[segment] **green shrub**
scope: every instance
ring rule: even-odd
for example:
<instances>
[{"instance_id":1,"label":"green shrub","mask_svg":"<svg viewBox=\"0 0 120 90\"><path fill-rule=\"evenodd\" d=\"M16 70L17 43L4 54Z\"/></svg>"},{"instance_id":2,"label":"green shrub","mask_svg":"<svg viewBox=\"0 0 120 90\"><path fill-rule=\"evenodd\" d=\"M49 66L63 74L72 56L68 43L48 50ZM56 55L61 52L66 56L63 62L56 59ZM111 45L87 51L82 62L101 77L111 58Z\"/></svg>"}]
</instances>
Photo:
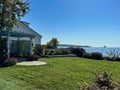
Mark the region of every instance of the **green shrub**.
<instances>
[{"instance_id":1,"label":"green shrub","mask_svg":"<svg viewBox=\"0 0 120 90\"><path fill-rule=\"evenodd\" d=\"M116 57L116 61L120 61L120 60L119 56L117 59Z\"/></svg>"},{"instance_id":2,"label":"green shrub","mask_svg":"<svg viewBox=\"0 0 120 90\"><path fill-rule=\"evenodd\" d=\"M85 58L91 58L91 53L87 53L87 52L82 56Z\"/></svg>"},{"instance_id":3,"label":"green shrub","mask_svg":"<svg viewBox=\"0 0 120 90\"><path fill-rule=\"evenodd\" d=\"M110 89L114 89L116 85L115 84L113 81L112 77L110 76L112 75L106 72L103 72L102 76L101 74L100 76L99 72L95 72L96 78L94 81L95 84L96 82L96 84L99 88L106 87Z\"/></svg>"},{"instance_id":4,"label":"green shrub","mask_svg":"<svg viewBox=\"0 0 120 90\"><path fill-rule=\"evenodd\" d=\"M73 54L76 54L76 56L80 57L84 57L83 56L85 53L85 49L81 48L76 48L73 50Z\"/></svg>"},{"instance_id":5,"label":"green shrub","mask_svg":"<svg viewBox=\"0 0 120 90\"><path fill-rule=\"evenodd\" d=\"M62 53L62 55L65 55L70 54L70 51L67 49L61 49Z\"/></svg>"},{"instance_id":6,"label":"green shrub","mask_svg":"<svg viewBox=\"0 0 120 90\"><path fill-rule=\"evenodd\" d=\"M119 57L114 59L110 57L106 56L108 57L104 57L105 60L112 61L120 61L120 58Z\"/></svg>"},{"instance_id":7,"label":"green shrub","mask_svg":"<svg viewBox=\"0 0 120 90\"><path fill-rule=\"evenodd\" d=\"M46 49L44 45L37 44L34 48L34 50L33 50L35 55L37 55L41 56L45 54L45 49Z\"/></svg>"},{"instance_id":8,"label":"green shrub","mask_svg":"<svg viewBox=\"0 0 120 90\"><path fill-rule=\"evenodd\" d=\"M50 55L54 55L55 54L55 50L50 50L49 56Z\"/></svg>"},{"instance_id":9,"label":"green shrub","mask_svg":"<svg viewBox=\"0 0 120 90\"><path fill-rule=\"evenodd\" d=\"M45 51L45 55L49 55L50 51L51 50L47 49Z\"/></svg>"},{"instance_id":10,"label":"green shrub","mask_svg":"<svg viewBox=\"0 0 120 90\"><path fill-rule=\"evenodd\" d=\"M70 47L68 48L67 48L70 52L70 54L74 54L74 49L76 48Z\"/></svg>"},{"instance_id":11,"label":"green shrub","mask_svg":"<svg viewBox=\"0 0 120 90\"><path fill-rule=\"evenodd\" d=\"M38 55L31 55L28 57L28 61L34 61L40 59L40 56Z\"/></svg>"},{"instance_id":12,"label":"green shrub","mask_svg":"<svg viewBox=\"0 0 120 90\"><path fill-rule=\"evenodd\" d=\"M2 67L4 67L16 65L17 61L18 62L17 58L13 57L10 58L6 60L2 63Z\"/></svg>"},{"instance_id":13,"label":"green shrub","mask_svg":"<svg viewBox=\"0 0 120 90\"><path fill-rule=\"evenodd\" d=\"M103 57L102 53L98 52L93 52L90 54L90 58L93 59L102 60L103 58Z\"/></svg>"},{"instance_id":14,"label":"green shrub","mask_svg":"<svg viewBox=\"0 0 120 90\"><path fill-rule=\"evenodd\" d=\"M106 59L108 60L113 60L114 61L119 60L120 53L114 50L110 50L112 51L107 52L107 54L109 58Z\"/></svg>"},{"instance_id":15,"label":"green shrub","mask_svg":"<svg viewBox=\"0 0 120 90\"><path fill-rule=\"evenodd\" d=\"M45 55L54 55L55 53L55 49L46 49L45 51Z\"/></svg>"},{"instance_id":16,"label":"green shrub","mask_svg":"<svg viewBox=\"0 0 120 90\"><path fill-rule=\"evenodd\" d=\"M62 55L62 50L60 49L56 49L55 51L55 55Z\"/></svg>"},{"instance_id":17,"label":"green shrub","mask_svg":"<svg viewBox=\"0 0 120 90\"><path fill-rule=\"evenodd\" d=\"M106 72L104 72L101 74L97 71L94 72L94 73L96 77L95 79L92 83L92 84L84 86L83 86L81 89L79 84L78 89L79 90L120 90L120 84L113 81L112 76L110 73Z\"/></svg>"},{"instance_id":18,"label":"green shrub","mask_svg":"<svg viewBox=\"0 0 120 90\"><path fill-rule=\"evenodd\" d=\"M107 56L102 58L105 60L109 60L109 61L113 60L109 57Z\"/></svg>"},{"instance_id":19,"label":"green shrub","mask_svg":"<svg viewBox=\"0 0 120 90\"><path fill-rule=\"evenodd\" d=\"M60 49L55 49L55 51L54 55L65 55L70 54L70 53L69 49L66 48L62 49L64 48Z\"/></svg>"},{"instance_id":20,"label":"green shrub","mask_svg":"<svg viewBox=\"0 0 120 90\"><path fill-rule=\"evenodd\" d=\"M7 47L6 39L5 38L1 38L0 36L0 64L2 64L7 58L7 48L6 45Z\"/></svg>"},{"instance_id":21,"label":"green shrub","mask_svg":"<svg viewBox=\"0 0 120 90\"><path fill-rule=\"evenodd\" d=\"M46 49L45 54L46 55L64 55L71 54L69 49L65 48L64 49L62 48L60 49Z\"/></svg>"}]
</instances>

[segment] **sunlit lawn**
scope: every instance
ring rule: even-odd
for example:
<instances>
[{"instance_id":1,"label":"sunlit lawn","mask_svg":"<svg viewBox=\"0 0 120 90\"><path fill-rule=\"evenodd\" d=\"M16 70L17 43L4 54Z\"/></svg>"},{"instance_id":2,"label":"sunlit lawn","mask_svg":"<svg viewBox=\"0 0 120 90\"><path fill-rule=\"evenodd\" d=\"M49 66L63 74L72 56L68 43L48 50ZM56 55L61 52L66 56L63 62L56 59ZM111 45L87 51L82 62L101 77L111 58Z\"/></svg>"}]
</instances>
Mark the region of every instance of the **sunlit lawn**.
<instances>
[{"instance_id":1,"label":"sunlit lawn","mask_svg":"<svg viewBox=\"0 0 120 90\"><path fill-rule=\"evenodd\" d=\"M0 90L2 89L3 90L77 90L77 84L79 81L82 85L85 83L90 83L93 79L95 77L92 73L93 70L98 69L101 71L106 71L106 70L112 73L113 75L113 79L116 81L120 81L120 62L115 62L94 60L80 58L74 57L64 57L62 58L43 58L40 60L47 62L47 64L46 65L38 66L17 66L2 68L0 68Z\"/></svg>"}]
</instances>

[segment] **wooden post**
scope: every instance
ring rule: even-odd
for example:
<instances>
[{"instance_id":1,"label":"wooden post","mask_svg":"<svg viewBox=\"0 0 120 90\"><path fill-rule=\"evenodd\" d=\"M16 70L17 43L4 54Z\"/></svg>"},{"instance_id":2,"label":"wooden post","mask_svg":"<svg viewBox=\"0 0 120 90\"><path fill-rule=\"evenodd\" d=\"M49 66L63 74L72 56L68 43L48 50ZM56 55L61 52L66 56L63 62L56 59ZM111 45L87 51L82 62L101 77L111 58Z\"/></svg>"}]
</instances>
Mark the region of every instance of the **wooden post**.
<instances>
[{"instance_id":1,"label":"wooden post","mask_svg":"<svg viewBox=\"0 0 120 90\"><path fill-rule=\"evenodd\" d=\"M20 37L17 37L17 56L20 56Z\"/></svg>"},{"instance_id":2,"label":"wooden post","mask_svg":"<svg viewBox=\"0 0 120 90\"><path fill-rule=\"evenodd\" d=\"M7 55L9 59L10 56L10 34L8 34L7 37Z\"/></svg>"},{"instance_id":3,"label":"wooden post","mask_svg":"<svg viewBox=\"0 0 120 90\"><path fill-rule=\"evenodd\" d=\"M30 55L32 55L32 38L30 38Z\"/></svg>"}]
</instances>

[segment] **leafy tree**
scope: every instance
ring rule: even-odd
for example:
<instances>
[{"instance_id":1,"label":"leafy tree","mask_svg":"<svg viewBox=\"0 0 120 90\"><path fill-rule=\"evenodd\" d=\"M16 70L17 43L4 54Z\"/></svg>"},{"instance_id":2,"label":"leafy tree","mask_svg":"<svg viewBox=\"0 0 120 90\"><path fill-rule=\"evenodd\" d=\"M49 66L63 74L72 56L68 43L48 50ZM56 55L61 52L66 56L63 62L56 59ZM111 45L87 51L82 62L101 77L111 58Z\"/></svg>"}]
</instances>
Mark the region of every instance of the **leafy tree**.
<instances>
[{"instance_id":1,"label":"leafy tree","mask_svg":"<svg viewBox=\"0 0 120 90\"><path fill-rule=\"evenodd\" d=\"M57 48L58 46L59 40L58 42L57 38L51 38L53 39L49 42L53 45L53 48Z\"/></svg>"},{"instance_id":2,"label":"leafy tree","mask_svg":"<svg viewBox=\"0 0 120 90\"><path fill-rule=\"evenodd\" d=\"M48 49L53 49L53 45L49 42L47 42L46 47Z\"/></svg>"},{"instance_id":3,"label":"leafy tree","mask_svg":"<svg viewBox=\"0 0 120 90\"><path fill-rule=\"evenodd\" d=\"M22 16L23 17L29 10L29 4L28 0L24 2L21 0L0 0L0 30L4 29L13 30L11 29L15 26L13 25L17 25L18 20L20 20Z\"/></svg>"},{"instance_id":4,"label":"leafy tree","mask_svg":"<svg viewBox=\"0 0 120 90\"><path fill-rule=\"evenodd\" d=\"M58 46L59 40L58 42L57 38L52 38L52 40L51 40L46 44L46 48L52 49L56 49Z\"/></svg>"}]
</instances>

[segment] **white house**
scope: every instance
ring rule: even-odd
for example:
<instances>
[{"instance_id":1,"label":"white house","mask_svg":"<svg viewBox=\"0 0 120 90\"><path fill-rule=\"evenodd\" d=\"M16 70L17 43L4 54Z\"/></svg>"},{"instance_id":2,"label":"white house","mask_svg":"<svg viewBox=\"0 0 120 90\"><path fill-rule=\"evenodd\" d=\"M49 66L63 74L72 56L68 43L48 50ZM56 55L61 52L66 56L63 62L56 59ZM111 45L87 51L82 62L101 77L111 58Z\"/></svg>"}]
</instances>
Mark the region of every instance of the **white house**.
<instances>
[{"instance_id":1,"label":"white house","mask_svg":"<svg viewBox=\"0 0 120 90\"><path fill-rule=\"evenodd\" d=\"M20 56L18 55L32 54L33 48L36 44L41 44L41 40L42 36L34 30L29 27L29 23L27 22L20 21L19 20L18 25L14 26L13 30L9 31L11 30L1 30L0 32L0 36L3 36L1 37L6 38L7 46L6 44L7 48L8 57L11 55Z\"/></svg>"}]
</instances>

